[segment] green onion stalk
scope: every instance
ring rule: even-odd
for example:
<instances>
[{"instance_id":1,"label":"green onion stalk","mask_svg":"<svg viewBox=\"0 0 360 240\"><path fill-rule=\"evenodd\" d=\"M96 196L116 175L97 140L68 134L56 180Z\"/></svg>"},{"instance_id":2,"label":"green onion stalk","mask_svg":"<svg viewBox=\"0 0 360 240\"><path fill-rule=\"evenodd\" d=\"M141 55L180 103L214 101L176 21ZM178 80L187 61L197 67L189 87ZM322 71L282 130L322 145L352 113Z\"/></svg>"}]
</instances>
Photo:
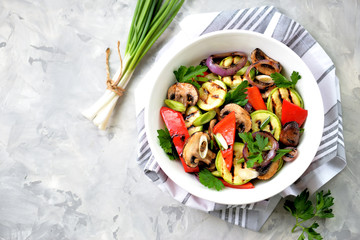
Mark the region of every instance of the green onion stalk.
<instances>
[{"instance_id":1,"label":"green onion stalk","mask_svg":"<svg viewBox=\"0 0 360 240\"><path fill-rule=\"evenodd\" d=\"M107 49L107 73L108 77L107 82L107 88L103 95L91 106L81 113L87 118L93 121L94 124L103 130L105 129L115 106L118 100L123 93L133 74L137 66L141 60L148 51L169 25L180 9L185 0L138 0L134 13L130 29L123 59L121 58L118 41L118 49L120 57L121 66L110 80L109 73L108 59L109 55L109 49Z\"/></svg>"}]
</instances>

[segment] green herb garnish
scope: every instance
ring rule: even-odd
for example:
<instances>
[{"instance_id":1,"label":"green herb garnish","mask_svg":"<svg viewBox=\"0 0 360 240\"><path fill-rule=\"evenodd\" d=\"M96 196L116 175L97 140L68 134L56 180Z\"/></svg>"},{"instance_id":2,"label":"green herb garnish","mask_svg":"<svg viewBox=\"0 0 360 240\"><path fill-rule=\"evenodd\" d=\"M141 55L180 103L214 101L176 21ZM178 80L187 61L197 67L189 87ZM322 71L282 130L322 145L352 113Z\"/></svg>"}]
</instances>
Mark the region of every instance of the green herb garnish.
<instances>
[{"instance_id":1,"label":"green herb garnish","mask_svg":"<svg viewBox=\"0 0 360 240\"><path fill-rule=\"evenodd\" d=\"M291 149L278 149L277 151L277 155L270 161L274 162L280 159L288 153L292 151Z\"/></svg>"},{"instance_id":2,"label":"green herb garnish","mask_svg":"<svg viewBox=\"0 0 360 240\"><path fill-rule=\"evenodd\" d=\"M266 120L262 122L259 128L261 129L259 130L262 130L269 124L270 120L270 116L269 116L265 119Z\"/></svg>"},{"instance_id":3,"label":"green herb garnish","mask_svg":"<svg viewBox=\"0 0 360 240\"><path fill-rule=\"evenodd\" d=\"M321 235L314 230L320 225L315 221L308 227L301 225L306 221L315 217L324 218L333 218L334 216L330 207L334 204L333 202L334 198L330 196L331 194L330 190L325 194L323 194L323 191L316 193L316 203L314 207L313 204L309 199L309 193L306 188L302 193L295 198L294 201L286 200L284 204L284 208L292 214L296 219L296 223L292 229L293 234L297 228L302 229L302 232L298 239L302 240L305 239L305 235L306 233L309 240L315 239L319 240L323 239Z\"/></svg>"},{"instance_id":4,"label":"green herb garnish","mask_svg":"<svg viewBox=\"0 0 360 240\"><path fill-rule=\"evenodd\" d=\"M200 89L201 85L197 83L197 81L201 81L202 82L207 81L207 78L201 76L209 69L205 66L199 65L197 66L191 66L188 68L184 66L180 66L178 70L176 71L175 69L174 73L175 77L178 82L187 83L193 84L198 89Z\"/></svg>"},{"instance_id":5,"label":"green herb garnish","mask_svg":"<svg viewBox=\"0 0 360 240\"><path fill-rule=\"evenodd\" d=\"M300 76L298 72L293 71L290 77L291 79L291 81L289 81L286 77L279 73L275 72L270 75L273 80L274 80L275 84L277 87L286 88L295 88L295 86L300 78L301 80L301 74Z\"/></svg>"},{"instance_id":6,"label":"green herb garnish","mask_svg":"<svg viewBox=\"0 0 360 240\"><path fill-rule=\"evenodd\" d=\"M241 106L244 106L248 101L249 100L245 98L247 97L246 90L247 92L246 88L248 87L248 81L244 80L246 81L240 82L242 83L235 88L237 89L231 90L226 94L225 99L224 105L228 104L229 103L235 103Z\"/></svg>"},{"instance_id":7,"label":"green herb garnish","mask_svg":"<svg viewBox=\"0 0 360 240\"><path fill-rule=\"evenodd\" d=\"M217 178L207 169L204 169L199 172L199 179L200 183L207 187L211 189L215 189L218 191L219 191L225 188L224 184Z\"/></svg>"},{"instance_id":8,"label":"green herb garnish","mask_svg":"<svg viewBox=\"0 0 360 240\"><path fill-rule=\"evenodd\" d=\"M174 160L179 158L171 137L169 132L167 128L165 126L165 129L161 129L157 130L158 136L157 136L159 140L160 145L165 152L169 158L169 159Z\"/></svg>"},{"instance_id":9,"label":"green herb garnish","mask_svg":"<svg viewBox=\"0 0 360 240\"><path fill-rule=\"evenodd\" d=\"M254 140L251 133L239 133L239 137L246 143L250 154L246 163L246 164L248 168L252 168L253 167L255 163L257 163L261 164L263 160L262 153L266 148L267 144L268 146L269 139L259 134L256 135Z\"/></svg>"}]
</instances>

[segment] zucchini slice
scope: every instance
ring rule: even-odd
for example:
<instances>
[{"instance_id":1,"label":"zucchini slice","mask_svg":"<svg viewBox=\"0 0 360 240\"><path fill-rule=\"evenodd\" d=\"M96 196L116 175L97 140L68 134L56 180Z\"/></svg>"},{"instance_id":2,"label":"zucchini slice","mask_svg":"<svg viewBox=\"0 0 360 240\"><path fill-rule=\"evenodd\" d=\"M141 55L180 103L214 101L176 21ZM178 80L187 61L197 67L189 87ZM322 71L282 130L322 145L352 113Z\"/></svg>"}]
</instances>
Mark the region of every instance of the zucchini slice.
<instances>
[{"instance_id":1,"label":"zucchini slice","mask_svg":"<svg viewBox=\"0 0 360 240\"><path fill-rule=\"evenodd\" d=\"M221 106L224 103L227 90L225 83L219 80L211 80L209 81L204 83L200 89L199 90L199 99L197 103L200 109L207 111L214 109Z\"/></svg>"},{"instance_id":2,"label":"zucchini slice","mask_svg":"<svg viewBox=\"0 0 360 240\"><path fill-rule=\"evenodd\" d=\"M225 161L222 156L221 151L218 152L215 163L217 171L221 174L222 178L227 182L234 185L240 185L244 184L248 182L252 179L257 178L259 174L258 173L255 169L249 168L246 167L246 163L238 160L242 158L242 150L245 144L241 143L235 143L234 146L234 153L233 166L232 171L229 171L226 165Z\"/></svg>"},{"instance_id":3,"label":"zucchini slice","mask_svg":"<svg viewBox=\"0 0 360 240\"><path fill-rule=\"evenodd\" d=\"M262 131L266 131L272 133L272 134L276 140L279 140L280 135L281 131L281 123L278 117L273 113L267 110L258 110L252 113L251 112L252 130L253 132L260 131L260 126L262 126L263 122L268 121L269 121L267 125L263 126L263 127Z\"/></svg>"},{"instance_id":4,"label":"zucchini slice","mask_svg":"<svg viewBox=\"0 0 360 240\"><path fill-rule=\"evenodd\" d=\"M194 126L194 124L193 124L196 118L197 119L202 114L199 108L195 106L191 106L186 110L184 119L185 123L185 126L187 127L190 137L193 133L204 130L203 129L203 126Z\"/></svg>"},{"instance_id":5,"label":"zucchini slice","mask_svg":"<svg viewBox=\"0 0 360 240\"><path fill-rule=\"evenodd\" d=\"M242 77L237 75L232 75L234 76L226 76L221 78L223 79L221 79L226 85L232 89L234 89L243 82L243 81Z\"/></svg>"},{"instance_id":6,"label":"zucchini slice","mask_svg":"<svg viewBox=\"0 0 360 240\"><path fill-rule=\"evenodd\" d=\"M267 109L277 115L279 119L281 119L282 105L283 99L284 99L303 108L304 106L303 101L300 95L296 90L288 88L274 88L271 92L268 98L267 103Z\"/></svg>"}]
</instances>

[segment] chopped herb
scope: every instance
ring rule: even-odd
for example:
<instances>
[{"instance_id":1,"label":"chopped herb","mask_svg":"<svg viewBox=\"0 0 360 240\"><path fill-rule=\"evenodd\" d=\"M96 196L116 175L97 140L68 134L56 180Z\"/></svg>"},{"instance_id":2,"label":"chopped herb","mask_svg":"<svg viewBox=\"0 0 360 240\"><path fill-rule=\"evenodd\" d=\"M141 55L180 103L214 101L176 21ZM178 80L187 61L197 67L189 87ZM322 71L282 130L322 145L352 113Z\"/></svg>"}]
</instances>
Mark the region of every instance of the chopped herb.
<instances>
[{"instance_id":1,"label":"chopped herb","mask_svg":"<svg viewBox=\"0 0 360 240\"><path fill-rule=\"evenodd\" d=\"M206 169L204 169L199 172L199 179L200 183L207 187L211 189L215 189L218 191L223 190L221 189L225 188L223 183L217 178L208 170Z\"/></svg>"},{"instance_id":2,"label":"chopped herb","mask_svg":"<svg viewBox=\"0 0 360 240\"><path fill-rule=\"evenodd\" d=\"M213 150L214 148L214 142L211 138L210 143L210 149Z\"/></svg>"},{"instance_id":3,"label":"chopped herb","mask_svg":"<svg viewBox=\"0 0 360 240\"><path fill-rule=\"evenodd\" d=\"M238 161L235 163L240 164L244 162L245 162L245 158L239 158L241 159L237 160Z\"/></svg>"},{"instance_id":4,"label":"chopped herb","mask_svg":"<svg viewBox=\"0 0 360 240\"><path fill-rule=\"evenodd\" d=\"M269 124L270 120L270 116L268 116L265 120L265 121L261 123L260 128L260 130L262 130Z\"/></svg>"},{"instance_id":5,"label":"chopped herb","mask_svg":"<svg viewBox=\"0 0 360 240\"><path fill-rule=\"evenodd\" d=\"M291 81L290 81L284 76L280 73L273 73L270 75L271 77L274 81L276 86L278 87L287 88L295 88L295 86L300 78L301 80L301 74L300 76L298 72L293 71L290 77L291 79Z\"/></svg>"},{"instance_id":6,"label":"chopped herb","mask_svg":"<svg viewBox=\"0 0 360 240\"><path fill-rule=\"evenodd\" d=\"M295 198L294 201L286 200L284 204L284 208L292 214L296 219L296 223L292 229L293 234L298 227L302 229L302 232L298 239L305 239L305 233L309 240L314 239L320 240L324 238L317 232L314 230L320 225L314 221L308 228L302 225L305 221L309 220L315 217L322 218L333 218L334 216L330 207L335 203L333 202L334 198L331 195L330 189L325 195L322 191L316 193L316 203L314 207L312 202L309 199L309 193L306 188L302 193Z\"/></svg>"},{"instance_id":7,"label":"chopped herb","mask_svg":"<svg viewBox=\"0 0 360 240\"><path fill-rule=\"evenodd\" d=\"M226 94L225 99L224 105L228 104L229 103L235 103L241 106L244 106L248 101L248 99L246 99L247 95L246 93L248 85L248 81L244 80L246 81L240 82L242 83L235 88L237 89L231 90Z\"/></svg>"},{"instance_id":8,"label":"chopped herb","mask_svg":"<svg viewBox=\"0 0 360 240\"><path fill-rule=\"evenodd\" d=\"M256 135L255 140L253 138L251 133L239 133L239 137L246 143L249 150L250 155L246 164L248 168L252 168L255 163L257 163L261 164L263 160L262 153L265 149L269 141L269 139L259 134Z\"/></svg>"},{"instance_id":9,"label":"chopped herb","mask_svg":"<svg viewBox=\"0 0 360 240\"><path fill-rule=\"evenodd\" d=\"M165 152L169 158L169 159L174 160L179 158L177 152L173 143L169 132L167 128L165 126L165 129L161 129L157 130L158 134L157 138L158 137L160 145Z\"/></svg>"},{"instance_id":10,"label":"chopped herb","mask_svg":"<svg viewBox=\"0 0 360 240\"><path fill-rule=\"evenodd\" d=\"M175 77L178 82L187 83L193 84L198 89L201 87L199 83L197 83L197 81L201 81L202 82L207 81L207 78L201 76L209 69L207 67L202 65L197 65L199 66L191 66L188 68L184 66L180 66L178 70L176 71L175 69L174 73Z\"/></svg>"},{"instance_id":11,"label":"chopped herb","mask_svg":"<svg viewBox=\"0 0 360 240\"><path fill-rule=\"evenodd\" d=\"M288 153L291 152L291 149L279 149L277 150L277 154L272 160L272 162L274 162L278 160L279 159L280 159Z\"/></svg>"}]
</instances>

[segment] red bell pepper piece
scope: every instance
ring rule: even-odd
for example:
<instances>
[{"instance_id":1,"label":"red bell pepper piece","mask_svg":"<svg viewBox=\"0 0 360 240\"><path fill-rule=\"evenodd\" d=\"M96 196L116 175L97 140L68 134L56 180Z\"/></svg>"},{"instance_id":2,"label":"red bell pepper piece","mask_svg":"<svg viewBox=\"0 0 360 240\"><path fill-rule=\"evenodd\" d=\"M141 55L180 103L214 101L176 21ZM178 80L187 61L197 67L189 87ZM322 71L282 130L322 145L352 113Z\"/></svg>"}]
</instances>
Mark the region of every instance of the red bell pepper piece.
<instances>
[{"instance_id":1,"label":"red bell pepper piece","mask_svg":"<svg viewBox=\"0 0 360 240\"><path fill-rule=\"evenodd\" d=\"M284 99L283 101L282 110L281 121L282 125L283 125L288 122L295 121L299 124L300 128L302 125L306 119L308 114L308 111L302 108L297 105L290 102Z\"/></svg>"},{"instance_id":2,"label":"red bell pepper piece","mask_svg":"<svg viewBox=\"0 0 360 240\"><path fill-rule=\"evenodd\" d=\"M235 112L231 112L226 116L218 123L214 126L213 130L214 134L219 133L223 136L225 140L229 147L225 150L221 150L221 152L226 164L226 166L229 170L230 171L232 167L233 161L233 148L235 140L236 120L235 116Z\"/></svg>"},{"instance_id":3,"label":"red bell pepper piece","mask_svg":"<svg viewBox=\"0 0 360 240\"><path fill-rule=\"evenodd\" d=\"M169 132L178 154L182 164L185 171L186 172L199 172L199 168L197 167L194 168L187 166L182 156L182 153L185 142L189 137L189 134L184 121L183 117L181 113L174 110L166 107L162 107L160 110L160 113L165 124Z\"/></svg>"},{"instance_id":4,"label":"red bell pepper piece","mask_svg":"<svg viewBox=\"0 0 360 240\"><path fill-rule=\"evenodd\" d=\"M267 108L261 95L259 88L255 86L251 87L248 87L247 90L247 97L248 101L252 106L255 110L267 110Z\"/></svg>"},{"instance_id":5,"label":"red bell pepper piece","mask_svg":"<svg viewBox=\"0 0 360 240\"><path fill-rule=\"evenodd\" d=\"M246 184L238 185L234 185L227 182L221 178L218 179L225 185L223 186L232 188L241 189L251 189L256 187L250 182L244 183Z\"/></svg>"}]
</instances>

